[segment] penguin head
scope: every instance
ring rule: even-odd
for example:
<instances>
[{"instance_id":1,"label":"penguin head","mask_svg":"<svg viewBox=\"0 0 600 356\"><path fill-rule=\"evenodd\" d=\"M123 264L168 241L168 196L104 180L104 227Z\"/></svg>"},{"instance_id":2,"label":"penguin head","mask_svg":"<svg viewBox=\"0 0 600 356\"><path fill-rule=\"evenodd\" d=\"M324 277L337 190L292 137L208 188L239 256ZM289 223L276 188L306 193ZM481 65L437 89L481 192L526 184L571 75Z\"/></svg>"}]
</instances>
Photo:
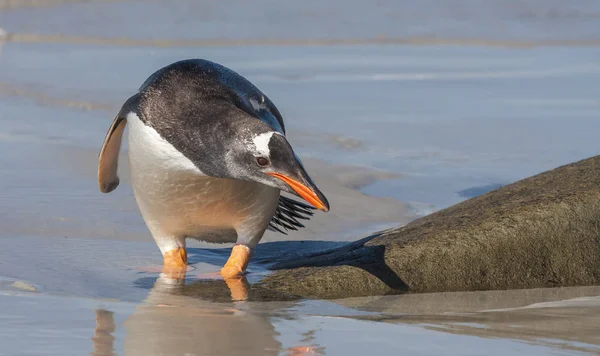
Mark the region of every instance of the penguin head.
<instances>
[{"instance_id":1,"label":"penguin head","mask_svg":"<svg viewBox=\"0 0 600 356\"><path fill-rule=\"evenodd\" d=\"M229 143L225 149L223 160L224 167L228 178L238 179L261 183L301 197L316 208L325 211L329 211L329 204L326 198L308 174L303 164L284 135L261 122L253 122L238 128L238 133Z\"/></svg>"}]
</instances>

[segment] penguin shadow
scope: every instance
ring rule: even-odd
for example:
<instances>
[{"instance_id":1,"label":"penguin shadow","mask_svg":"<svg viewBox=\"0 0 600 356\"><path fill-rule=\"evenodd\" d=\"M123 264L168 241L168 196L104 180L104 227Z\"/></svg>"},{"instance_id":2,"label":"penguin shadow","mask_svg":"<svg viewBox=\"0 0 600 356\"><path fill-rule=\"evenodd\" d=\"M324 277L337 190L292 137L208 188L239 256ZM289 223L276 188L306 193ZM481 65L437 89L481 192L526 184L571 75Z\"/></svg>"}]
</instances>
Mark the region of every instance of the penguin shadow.
<instances>
[{"instance_id":1,"label":"penguin shadow","mask_svg":"<svg viewBox=\"0 0 600 356\"><path fill-rule=\"evenodd\" d=\"M378 278L391 289L400 292L408 291L408 285L384 262L385 246L364 246L367 242L380 235L376 234L353 242L317 241L287 241L267 242L258 245L245 275L239 278L224 280L215 273L225 264L231 252L231 248L188 248L188 261L193 270L179 276L167 275L173 280L180 279L187 283L185 288L181 288L176 292L186 296L208 301L221 303L235 301L288 301L301 299L298 296L264 288L258 282L269 273L279 270L303 267L322 267L347 265L360 268ZM133 282L135 287L146 289L151 289L157 282L159 277L141 277ZM203 273L207 264L211 273Z\"/></svg>"},{"instance_id":2,"label":"penguin shadow","mask_svg":"<svg viewBox=\"0 0 600 356\"><path fill-rule=\"evenodd\" d=\"M324 349L314 344L312 339L299 340L300 345L284 348L278 340L279 335L271 321L274 315L294 318L285 311L296 305L297 301L292 300L267 304L261 303L233 302L229 296L229 290L224 281L214 280L194 281L178 278L171 278L162 273L154 282L146 298L125 321L122 325L124 329L124 355L234 355L238 354L251 355L323 355ZM121 326L115 324L112 312L105 310L96 310L96 327L92 338L93 346L92 356L111 356L116 355L112 333ZM261 299L260 295L254 292L250 298Z\"/></svg>"},{"instance_id":3,"label":"penguin shadow","mask_svg":"<svg viewBox=\"0 0 600 356\"><path fill-rule=\"evenodd\" d=\"M299 300L299 297L265 289L255 284L269 272L268 267L280 259L273 248L258 247L256 254L262 257L253 258L247 269L247 273L241 277L224 279L217 273L228 259L232 248L187 248L187 255L190 268L186 272L166 273L138 278L133 283L135 287L144 289L153 290L159 286L168 282L173 286L168 290L171 297L180 296L192 298L208 302L221 303L228 303L237 301L256 302L283 301Z\"/></svg>"},{"instance_id":4,"label":"penguin shadow","mask_svg":"<svg viewBox=\"0 0 600 356\"><path fill-rule=\"evenodd\" d=\"M224 280L217 273L227 260L231 252L231 248L187 248L188 262L191 268L185 273L162 275L175 279L185 279L187 284L185 289L181 289L178 293L184 293L188 296L214 302L229 302L238 300L253 301L275 301L298 300L299 297L261 288L257 283L275 267L287 261L303 260L308 256L313 256L324 251L329 251L347 245L347 242L309 241L285 241L281 242L269 242L258 245L245 275L239 278ZM134 281L134 286L143 289L152 289L159 277L155 275L141 277Z\"/></svg>"},{"instance_id":5,"label":"penguin shadow","mask_svg":"<svg viewBox=\"0 0 600 356\"><path fill-rule=\"evenodd\" d=\"M260 290L260 284L256 284L268 273L279 270L308 267L351 266L362 269L379 279L391 289L400 292L408 291L408 285L385 263L385 246L380 245L372 246L365 245L368 241L381 235L374 234L365 238L353 242L325 241L287 241L267 242L258 245L248 269L249 273L245 276L245 280L250 282L253 288L258 288L259 293L254 296L274 300L279 297L283 297L287 299L295 297L274 292L269 298L269 290ZM228 257L230 249L191 249L191 259L194 263L198 262L222 265Z\"/></svg>"},{"instance_id":6,"label":"penguin shadow","mask_svg":"<svg viewBox=\"0 0 600 356\"><path fill-rule=\"evenodd\" d=\"M284 252L288 249L287 242L277 242L278 246L272 248L280 251L280 258L258 257L256 262L263 263L271 271L304 267L350 266L362 269L377 278L393 290L399 293L408 291L408 285L385 263L385 246L381 245L369 246L364 245L381 234L377 233L353 242L306 241L307 249L300 248L290 253Z\"/></svg>"}]
</instances>

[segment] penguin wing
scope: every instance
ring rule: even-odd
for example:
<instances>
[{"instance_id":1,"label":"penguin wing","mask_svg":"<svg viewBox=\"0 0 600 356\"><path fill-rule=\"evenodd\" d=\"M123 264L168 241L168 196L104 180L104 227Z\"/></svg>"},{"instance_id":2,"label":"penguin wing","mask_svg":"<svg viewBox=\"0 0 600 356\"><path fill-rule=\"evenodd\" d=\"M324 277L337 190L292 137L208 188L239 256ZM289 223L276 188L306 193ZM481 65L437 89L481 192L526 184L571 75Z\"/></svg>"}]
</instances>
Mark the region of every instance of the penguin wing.
<instances>
[{"instance_id":1,"label":"penguin wing","mask_svg":"<svg viewBox=\"0 0 600 356\"><path fill-rule=\"evenodd\" d=\"M137 108L137 103L138 95L136 94L127 100L113 121L105 137L98 159L98 182L100 191L104 193L108 193L116 189L119 184L119 179L117 173L119 155L123 134L126 124L126 115Z\"/></svg>"},{"instance_id":2,"label":"penguin wing","mask_svg":"<svg viewBox=\"0 0 600 356\"><path fill-rule=\"evenodd\" d=\"M123 133L126 125L126 121L125 117L116 116L105 138L98 160L98 180L100 192L108 193L114 190L119 184L119 179L117 174L118 158L120 150Z\"/></svg>"},{"instance_id":3,"label":"penguin wing","mask_svg":"<svg viewBox=\"0 0 600 356\"><path fill-rule=\"evenodd\" d=\"M274 215L269 224L268 230L275 231L285 234L289 230L297 230L305 226L297 220L308 220L312 216L315 209L311 206L283 196L280 196L278 205Z\"/></svg>"}]
</instances>

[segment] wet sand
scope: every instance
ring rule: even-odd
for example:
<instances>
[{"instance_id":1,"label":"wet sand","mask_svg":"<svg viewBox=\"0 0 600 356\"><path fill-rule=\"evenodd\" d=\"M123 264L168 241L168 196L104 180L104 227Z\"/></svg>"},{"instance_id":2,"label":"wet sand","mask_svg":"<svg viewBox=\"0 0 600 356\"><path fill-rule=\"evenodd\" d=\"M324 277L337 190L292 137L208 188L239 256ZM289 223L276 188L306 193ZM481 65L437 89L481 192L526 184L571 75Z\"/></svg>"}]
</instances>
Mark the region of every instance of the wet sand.
<instances>
[{"instance_id":1,"label":"wet sand","mask_svg":"<svg viewBox=\"0 0 600 356\"><path fill-rule=\"evenodd\" d=\"M600 8L596 2L579 2L577 7L557 1L492 2L461 0L451 6L436 2L383 2L378 6L365 3L307 2L291 7L264 2L215 3L143 1L0 1L0 26L4 31L0 61L0 354L15 355L180 355L349 354L564 355L600 353L599 287L390 296L329 301L303 300L251 288L273 265L301 254L326 250L385 228L398 225L512 181L598 153L600 59ZM228 256L227 247L193 243L190 252L191 270L184 281L138 270L161 263L160 255L137 210L124 163L121 168L122 185L110 195L99 194L95 178L96 158L105 133L120 105L155 69L181 58L201 57L223 63L248 77L266 92L285 115L290 138L314 178L332 203L330 214L316 214L304 229L286 236L268 233L257 250L245 281L250 300L233 303L230 288L222 281L197 277L218 270Z\"/></svg>"}]
</instances>

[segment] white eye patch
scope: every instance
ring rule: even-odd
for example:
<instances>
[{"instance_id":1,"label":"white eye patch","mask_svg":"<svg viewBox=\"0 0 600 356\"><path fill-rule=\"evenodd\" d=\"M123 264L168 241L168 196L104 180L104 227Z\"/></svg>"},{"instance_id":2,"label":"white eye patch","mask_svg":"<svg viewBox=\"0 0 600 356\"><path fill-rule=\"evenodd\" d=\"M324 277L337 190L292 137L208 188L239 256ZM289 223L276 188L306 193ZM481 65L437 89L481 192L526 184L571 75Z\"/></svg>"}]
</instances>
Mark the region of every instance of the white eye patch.
<instances>
[{"instance_id":1,"label":"white eye patch","mask_svg":"<svg viewBox=\"0 0 600 356\"><path fill-rule=\"evenodd\" d=\"M255 152L261 156L270 157L269 143L271 139L274 134L281 134L277 132L272 131L270 132L262 133L253 138L252 143L253 143Z\"/></svg>"}]
</instances>

